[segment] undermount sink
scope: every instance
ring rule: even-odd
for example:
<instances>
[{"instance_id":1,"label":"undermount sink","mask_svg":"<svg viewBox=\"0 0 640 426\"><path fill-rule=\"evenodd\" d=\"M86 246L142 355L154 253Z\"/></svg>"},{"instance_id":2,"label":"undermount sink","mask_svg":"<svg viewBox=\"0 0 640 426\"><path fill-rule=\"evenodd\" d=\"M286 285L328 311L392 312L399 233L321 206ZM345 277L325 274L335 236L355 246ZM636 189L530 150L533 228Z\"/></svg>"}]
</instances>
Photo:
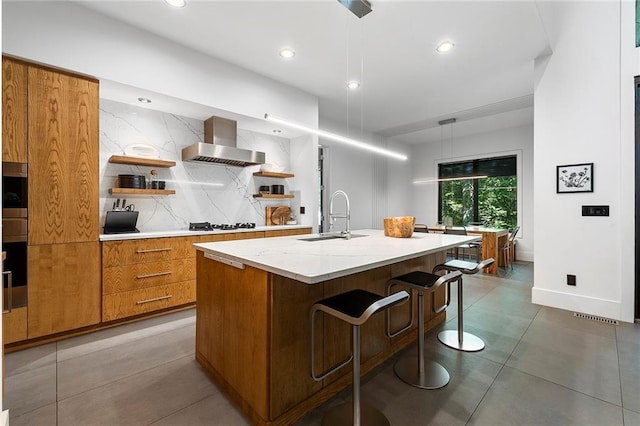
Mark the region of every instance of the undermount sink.
<instances>
[{"instance_id":1,"label":"undermount sink","mask_svg":"<svg viewBox=\"0 0 640 426\"><path fill-rule=\"evenodd\" d=\"M298 240L302 241L306 241L310 242L327 240L334 239L342 239L346 240L346 238L338 234L319 234L318 236L306 238L301 238ZM368 235L360 234L351 234L351 238L365 237Z\"/></svg>"}]
</instances>

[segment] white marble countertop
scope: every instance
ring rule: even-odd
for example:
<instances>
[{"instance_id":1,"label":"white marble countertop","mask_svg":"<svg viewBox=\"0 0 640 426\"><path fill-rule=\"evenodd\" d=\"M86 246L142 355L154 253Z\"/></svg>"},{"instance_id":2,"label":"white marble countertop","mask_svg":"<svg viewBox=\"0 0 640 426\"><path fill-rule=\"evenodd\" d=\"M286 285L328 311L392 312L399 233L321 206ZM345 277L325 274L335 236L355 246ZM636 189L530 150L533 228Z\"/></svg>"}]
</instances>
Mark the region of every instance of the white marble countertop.
<instances>
[{"instance_id":1,"label":"white marble countertop","mask_svg":"<svg viewBox=\"0 0 640 426\"><path fill-rule=\"evenodd\" d=\"M411 238L399 238L385 237L382 230L365 229L351 232L365 236L348 239L333 239L309 242L300 240L318 236L318 234L292 236L263 239L240 240L195 244L195 248L207 254L219 257L240 264L244 264L309 284L313 284L331 279L356 273L414 258L448 249L470 241L479 241L482 237L470 235L466 236L430 233L414 233Z\"/></svg>"},{"instance_id":2,"label":"white marble countertop","mask_svg":"<svg viewBox=\"0 0 640 426\"><path fill-rule=\"evenodd\" d=\"M309 225L274 225L272 226L256 226L256 228L250 229L219 230L209 231L170 230L168 231L142 232L137 233L115 234L101 234L99 238L100 241L113 241L152 238L175 237L226 234L233 233L250 232L276 230L311 228Z\"/></svg>"}]
</instances>

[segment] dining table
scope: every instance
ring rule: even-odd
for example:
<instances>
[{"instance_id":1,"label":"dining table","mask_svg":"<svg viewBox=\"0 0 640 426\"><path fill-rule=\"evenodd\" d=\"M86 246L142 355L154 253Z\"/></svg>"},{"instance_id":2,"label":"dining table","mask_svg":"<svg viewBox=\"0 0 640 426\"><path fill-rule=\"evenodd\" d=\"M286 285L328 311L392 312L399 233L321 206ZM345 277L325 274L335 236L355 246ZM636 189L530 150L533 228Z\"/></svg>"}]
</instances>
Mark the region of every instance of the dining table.
<instances>
[{"instance_id":1,"label":"dining table","mask_svg":"<svg viewBox=\"0 0 640 426\"><path fill-rule=\"evenodd\" d=\"M497 275L499 266L505 266L503 256L500 255L500 248L508 243L509 230L505 228L499 228L479 226L466 226L464 228L469 235L482 235L482 259L492 258L496 260L492 265L484 269L484 273ZM429 232L435 232L444 233L447 228L443 225L427 225ZM460 229L463 227L455 227L454 228Z\"/></svg>"}]
</instances>

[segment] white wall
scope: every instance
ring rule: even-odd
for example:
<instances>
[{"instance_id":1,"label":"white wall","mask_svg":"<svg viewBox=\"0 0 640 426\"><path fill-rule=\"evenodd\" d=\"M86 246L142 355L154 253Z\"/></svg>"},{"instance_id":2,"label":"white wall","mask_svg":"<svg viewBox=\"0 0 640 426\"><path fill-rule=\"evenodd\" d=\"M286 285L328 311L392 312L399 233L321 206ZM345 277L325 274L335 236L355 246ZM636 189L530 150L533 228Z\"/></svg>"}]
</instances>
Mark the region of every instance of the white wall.
<instances>
[{"instance_id":1,"label":"white wall","mask_svg":"<svg viewBox=\"0 0 640 426\"><path fill-rule=\"evenodd\" d=\"M334 141L320 138L319 143L326 148L325 153L325 192L326 196L325 205L327 214L329 203L329 197L335 190L343 190L349 195L351 209L351 229L383 229L383 217L388 215L388 199L390 192L388 188L387 167L408 167L409 161L402 161L371 153L367 151L342 144ZM345 125L321 119L320 127L324 130L366 142L375 145L407 154L410 148L404 146L388 147L385 139L379 135L353 128L348 132Z\"/></svg>"},{"instance_id":2,"label":"white wall","mask_svg":"<svg viewBox=\"0 0 640 426\"><path fill-rule=\"evenodd\" d=\"M448 162L511 155L516 155L518 159L518 222L521 227L518 237L517 255L519 260L533 261L533 162L533 126L525 125L466 136L449 138L444 137L442 142L434 142L412 146L411 156L411 172L409 179L393 177L396 188L391 188L390 192L405 198L409 197L412 202L410 214L415 216L418 223L433 224L437 223L438 205L438 183L416 185L411 182L415 179L437 178L437 165L441 162ZM496 115L508 120L510 112ZM389 212L395 216L396 211ZM527 109L533 114L532 108ZM405 185L404 189L399 185Z\"/></svg>"},{"instance_id":3,"label":"white wall","mask_svg":"<svg viewBox=\"0 0 640 426\"><path fill-rule=\"evenodd\" d=\"M628 58L634 56L634 38L627 27L634 25L634 14L628 4L613 2L539 2L541 17L550 38L553 55L536 61L534 145L534 187L535 253L533 302L627 321L633 321L634 208L633 139L633 68ZM556 165L594 162L594 192L578 194L556 194L555 184ZM598 218L581 216L581 205L600 204L610 205L610 217ZM566 286L566 274L576 274L577 287Z\"/></svg>"}]
</instances>

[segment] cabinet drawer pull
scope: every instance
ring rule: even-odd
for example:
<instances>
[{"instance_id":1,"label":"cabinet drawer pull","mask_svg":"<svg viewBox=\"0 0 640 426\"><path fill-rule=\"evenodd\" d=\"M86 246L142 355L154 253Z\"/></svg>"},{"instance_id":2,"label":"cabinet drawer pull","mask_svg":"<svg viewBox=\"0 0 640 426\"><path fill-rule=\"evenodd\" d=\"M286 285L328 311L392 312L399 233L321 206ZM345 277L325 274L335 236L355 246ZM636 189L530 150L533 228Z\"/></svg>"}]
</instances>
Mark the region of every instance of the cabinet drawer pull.
<instances>
[{"instance_id":1,"label":"cabinet drawer pull","mask_svg":"<svg viewBox=\"0 0 640 426\"><path fill-rule=\"evenodd\" d=\"M140 254L147 253L160 252L167 251L171 251L172 249L172 247L165 247L167 248L149 249L140 249L136 250L136 253Z\"/></svg>"},{"instance_id":2,"label":"cabinet drawer pull","mask_svg":"<svg viewBox=\"0 0 640 426\"><path fill-rule=\"evenodd\" d=\"M171 295L167 295L165 296L164 296L148 299L140 301L136 301L136 305L139 305L152 302L157 301L168 299L169 299L173 296Z\"/></svg>"},{"instance_id":3,"label":"cabinet drawer pull","mask_svg":"<svg viewBox=\"0 0 640 426\"><path fill-rule=\"evenodd\" d=\"M162 272L149 274L141 275L136 276L136 279L141 279L155 277L159 276L168 275L172 274L172 271L166 271Z\"/></svg>"}]
</instances>

